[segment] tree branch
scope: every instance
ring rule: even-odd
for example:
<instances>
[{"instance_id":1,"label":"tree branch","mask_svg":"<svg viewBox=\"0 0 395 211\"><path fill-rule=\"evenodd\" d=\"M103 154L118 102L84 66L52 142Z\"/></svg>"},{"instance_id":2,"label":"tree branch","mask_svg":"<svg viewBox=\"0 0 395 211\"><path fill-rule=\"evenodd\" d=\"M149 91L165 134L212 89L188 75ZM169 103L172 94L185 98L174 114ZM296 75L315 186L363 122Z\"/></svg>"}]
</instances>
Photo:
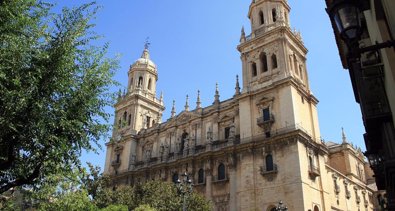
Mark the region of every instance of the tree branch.
<instances>
[{"instance_id":1,"label":"tree branch","mask_svg":"<svg viewBox=\"0 0 395 211\"><path fill-rule=\"evenodd\" d=\"M37 178L39 176L42 164L43 163L41 163L37 165L34 170L28 177L20 178L19 178L12 182L9 182L5 184L0 187L0 194L1 194L10 189L13 187L29 184L31 184L33 180Z\"/></svg>"},{"instance_id":2,"label":"tree branch","mask_svg":"<svg viewBox=\"0 0 395 211\"><path fill-rule=\"evenodd\" d=\"M8 144L8 149L6 150L7 152L7 159L3 161L0 162L0 170L6 170L10 168L15 160L14 145L12 144Z\"/></svg>"}]
</instances>

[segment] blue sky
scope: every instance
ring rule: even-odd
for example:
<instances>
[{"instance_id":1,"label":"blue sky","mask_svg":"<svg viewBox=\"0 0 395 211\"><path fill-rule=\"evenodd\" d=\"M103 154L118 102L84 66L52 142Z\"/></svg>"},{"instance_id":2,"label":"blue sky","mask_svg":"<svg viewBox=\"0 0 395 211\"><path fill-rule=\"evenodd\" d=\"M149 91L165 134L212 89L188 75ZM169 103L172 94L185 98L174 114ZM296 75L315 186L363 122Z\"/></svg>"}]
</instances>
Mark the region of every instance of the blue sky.
<instances>
[{"instance_id":1,"label":"blue sky","mask_svg":"<svg viewBox=\"0 0 395 211\"><path fill-rule=\"evenodd\" d=\"M104 37L102 41L110 43L109 56L121 55L120 66L115 77L125 88L127 83L127 72L130 65L140 57L146 37L149 37L151 45L150 50L151 58L158 66L159 79L157 83L158 96L163 90L166 109L164 113L163 121L167 120L170 114L172 99L176 101L176 112L181 112L184 106L186 94L190 96L189 105L194 108L197 90L201 91L202 106L210 105L214 99L215 83L218 81L221 101L233 97L235 84L235 75L241 75L241 65L239 53L236 48L239 42L241 26L244 26L248 35L250 31L250 25L247 16L248 8L251 0L202 0L196 1L174 0L97 0L102 7L93 23L97 24L95 31ZM318 109L319 120L322 138L327 141L341 142L341 128L344 127L347 137L350 141L364 149L363 135L364 131L360 109L354 98L348 72L342 68L329 19L326 13L324 0L289 0L291 27L301 32L304 43L309 51L307 58L307 65L311 90L319 100ZM98 155L91 153L85 153L81 158L83 162L88 161L103 167L105 158L105 148ZM61 1L51 0L57 4L57 9L64 6L71 6L87 1ZM107 111L113 115L112 108Z\"/></svg>"}]
</instances>

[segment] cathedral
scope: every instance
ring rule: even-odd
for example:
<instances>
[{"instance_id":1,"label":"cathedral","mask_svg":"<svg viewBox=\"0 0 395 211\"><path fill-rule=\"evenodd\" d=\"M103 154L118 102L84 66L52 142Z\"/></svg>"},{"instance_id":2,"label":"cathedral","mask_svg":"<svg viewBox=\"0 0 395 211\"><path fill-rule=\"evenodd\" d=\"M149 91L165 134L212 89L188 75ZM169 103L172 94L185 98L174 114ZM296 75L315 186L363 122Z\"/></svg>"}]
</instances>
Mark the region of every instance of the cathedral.
<instances>
[{"instance_id":1,"label":"cathedral","mask_svg":"<svg viewBox=\"0 0 395 211\"><path fill-rule=\"evenodd\" d=\"M187 172L193 182L193 188L212 202L213 210L255 210L272 211L281 199L289 210L308 211L356 210L371 211L375 206L375 186L373 182L372 173L361 151L350 144L343 132L342 144L321 141L316 107L318 102L310 90L306 61L307 50L299 33L291 30L289 23L290 6L286 0L253 0L250 5L248 15L251 25L251 35L246 35L243 28L238 48L242 64L240 81L236 77L234 97L220 102L217 89L211 106L202 108L199 95L196 101L196 106L191 107L187 102L182 112L176 113L173 105L170 118L162 123L162 116L165 109L162 96L157 97L156 86L158 79L157 66L151 59L147 45L140 56L129 68L127 91L119 96L115 106L115 118L112 137L107 144L106 160L104 173L110 176L114 186L129 185L150 180L177 181L180 175Z\"/></svg>"}]
</instances>

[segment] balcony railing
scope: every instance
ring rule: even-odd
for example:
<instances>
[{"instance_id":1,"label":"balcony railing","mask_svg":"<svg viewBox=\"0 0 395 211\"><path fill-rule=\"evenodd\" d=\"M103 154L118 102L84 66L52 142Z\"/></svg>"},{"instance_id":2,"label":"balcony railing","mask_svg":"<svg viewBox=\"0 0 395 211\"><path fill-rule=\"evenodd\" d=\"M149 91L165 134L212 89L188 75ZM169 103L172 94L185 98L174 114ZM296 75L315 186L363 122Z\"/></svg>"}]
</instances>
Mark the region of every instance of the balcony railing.
<instances>
[{"instance_id":1,"label":"balcony railing","mask_svg":"<svg viewBox=\"0 0 395 211\"><path fill-rule=\"evenodd\" d=\"M223 140L217 140L210 143L208 142L204 143L203 141L198 141L199 145L194 146L188 149L188 153L180 152L171 152L166 155L162 155L161 157L155 157L148 160L141 160L135 162L132 169L137 169L150 166L155 165L162 163L166 163L173 162L178 159L184 158L195 155L212 151L215 151L241 144L261 141L268 140L264 133L260 135L256 136L241 138L239 134L234 136L236 137ZM271 138L294 131L298 130L303 132L311 137L311 135L302 127L298 124L293 125L289 125L286 127L278 129L271 129ZM273 173L277 172L277 167L275 164L273 171L260 171L264 174L269 173ZM318 169L311 172L319 175Z\"/></svg>"},{"instance_id":2,"label":"balcony railing","mask_svg":"<svg viewBox=\"0 0 395 211\"><path fill-rule=\"evenodd\" d=\"M121 162L121 160L115 160L111 162L112 167L113 166L116 167L120 166Z\"/></svg>"},{"instance_id":3,"label":"balcony railing","mask_svg":"<svg viewBox=\"0 0 395 211\"><path fill-rule=\"evenodd\" d=\"M257 122L258 126L264 126L269 124L269 125L273 123L274 122L274 118L271 114L270 118L266 118L262 117L257 118Z\"/></svg>"},{"instance_id":4,"label":"balcony railing","mask_svg":"<svg viewBox=\"0 0 395 211\"><path fill-rule=\"evenodd\" d=\"M260 171L261 175L274 174L276 174L278 172L278 168L276 164L273 164L273 168L268 170L267 167L263 166L260 167Z\"/></svg>"}]
</instances>

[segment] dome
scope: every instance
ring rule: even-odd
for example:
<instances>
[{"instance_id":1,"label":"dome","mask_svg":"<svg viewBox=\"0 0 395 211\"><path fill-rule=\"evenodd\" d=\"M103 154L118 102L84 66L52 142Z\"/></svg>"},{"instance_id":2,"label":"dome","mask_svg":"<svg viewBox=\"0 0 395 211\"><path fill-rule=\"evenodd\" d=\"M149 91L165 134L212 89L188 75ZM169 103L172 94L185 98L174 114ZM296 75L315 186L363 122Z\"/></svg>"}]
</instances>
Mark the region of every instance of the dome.
<instances>
[{"instance_id":1,"label":"dome","mask_svg":"<svg viewBox=\"0 0 395 211\"><path fill-rule=\"evenodd\" d=\"M142 54L141 58L137 59L131 66L133 68L138 68L140 67L145 68L150 66L156 70L156 66L154 62L151 59L150 61L150 57L148 49L144 49L143 53Z\"/></svg>"}]
</instances>

